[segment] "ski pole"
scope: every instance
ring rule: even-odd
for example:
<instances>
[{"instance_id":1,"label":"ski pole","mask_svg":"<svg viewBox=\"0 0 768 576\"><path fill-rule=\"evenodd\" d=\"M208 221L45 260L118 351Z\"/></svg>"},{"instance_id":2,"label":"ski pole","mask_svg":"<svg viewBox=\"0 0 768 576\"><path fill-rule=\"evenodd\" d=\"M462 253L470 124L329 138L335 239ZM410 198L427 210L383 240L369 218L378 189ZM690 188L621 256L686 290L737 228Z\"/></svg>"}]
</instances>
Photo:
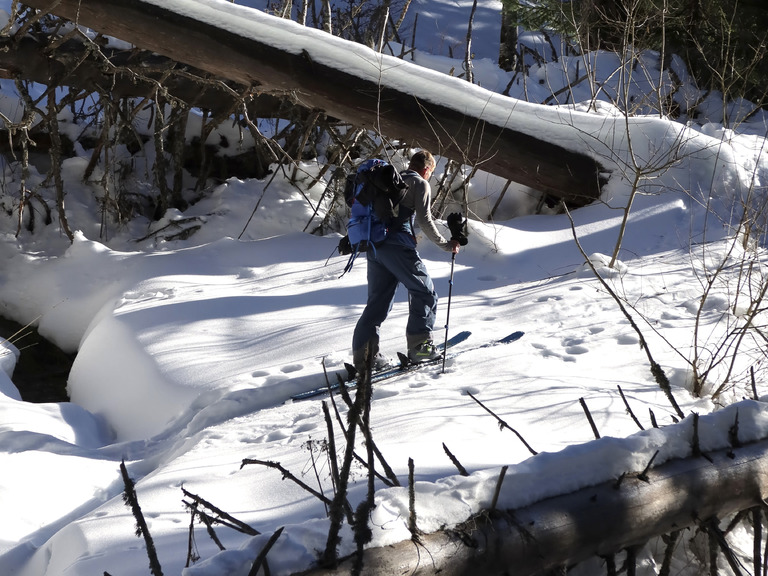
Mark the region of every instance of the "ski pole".
<instances>
[{"instance_id":1,"label":"ski pole","mask_svg":"<svg viewBox=\"0 0 768 576\"><path fill-rule=\"evenodd\" d=\"M457 254L453 251L451 261L451 269L449 281L449 289L445 329L445 338L443 350L442 368L441 373L444 373L445 369L446 356L448 336L450 312L451 300L453 283L455 259Z\"/></svg>"}]
</instances>

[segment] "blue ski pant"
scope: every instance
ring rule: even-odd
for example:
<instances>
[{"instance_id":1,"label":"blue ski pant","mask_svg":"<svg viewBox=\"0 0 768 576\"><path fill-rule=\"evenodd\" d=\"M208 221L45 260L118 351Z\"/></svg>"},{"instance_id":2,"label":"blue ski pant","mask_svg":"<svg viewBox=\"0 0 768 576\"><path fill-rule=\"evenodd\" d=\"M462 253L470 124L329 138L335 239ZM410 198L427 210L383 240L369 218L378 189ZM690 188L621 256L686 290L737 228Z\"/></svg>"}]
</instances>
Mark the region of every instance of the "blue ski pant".
<instances>
[{"instance_id":1,"label":"blue ski pant","mask_svg":"<svg viewBox=\"0 0 768 576\"><path fill-rule=\"evenodd\" d=\"M402 284L408 290L409 304L409 314L406 330L406 335L409 341L430 338L435 322L438 297L431 279L423 262L414 247L392 242L386 242L367 253L367 273L368 291L367 304L356 325L353 337L353 351L359 350L375 336L378 338L380 327L392 309L398 284Z\"/></svg>"}]
</instances>

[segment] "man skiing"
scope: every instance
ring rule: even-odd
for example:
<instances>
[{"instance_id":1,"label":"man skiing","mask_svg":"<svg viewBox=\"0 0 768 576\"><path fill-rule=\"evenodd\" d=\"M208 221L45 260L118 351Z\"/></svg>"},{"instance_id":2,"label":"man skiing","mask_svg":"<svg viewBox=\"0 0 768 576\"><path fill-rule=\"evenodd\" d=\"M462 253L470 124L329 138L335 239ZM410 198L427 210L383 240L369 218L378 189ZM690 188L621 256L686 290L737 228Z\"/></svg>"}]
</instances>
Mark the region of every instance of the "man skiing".
<instances>
[{"instance_id":1,"label":"man skiing","mask_svg":"<svg viewBox=\"0 0 768 576\"><path fill-rule=\"evenodd\" d=\"M431 188L428 181L437 165L431 152L420 150L411 157L408 169L401 174L409 188L398 206L399 212L395 227L389 231L386 239L373 250L367 251L367 271L368 293L366 306L355 327L353 338L353 363L358 372L366 369L366 353L370 347L374 368L382 368L390 362L377 351L380 327L393 306L397 285L402 283L408 291L409 301L409 316L406 328L406 336L409 359L413 362L421 362L439 357L441 352L436 349L432 339L438 298L431 278L416 249L416 240L413 230L413 218L430 240L445 251L457 254L460 248L459 240L446 240L438 230L431 215Z\"/></svg>"}]
</instances>

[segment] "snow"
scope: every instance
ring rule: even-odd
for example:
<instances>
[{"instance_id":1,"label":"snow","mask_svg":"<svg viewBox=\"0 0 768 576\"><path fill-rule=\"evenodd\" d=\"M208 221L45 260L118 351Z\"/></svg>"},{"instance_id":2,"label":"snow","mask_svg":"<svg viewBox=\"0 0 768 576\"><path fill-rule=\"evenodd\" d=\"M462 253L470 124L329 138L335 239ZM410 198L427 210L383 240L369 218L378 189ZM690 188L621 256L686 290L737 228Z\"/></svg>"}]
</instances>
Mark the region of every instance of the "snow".
<instances>
[{"instance_id":1,"label":"snow","mask_svg":"<svg viewBox=\"0 0 768 576\"><path fill-rule=\"evenodd\" d=\"M67 382L71 403L24 403L11 380L19 350L8 341L0 358L0 573L22 576L146 575L147 557L122 496L121 461L128 467L165 573L202 576L247 574L253 559L276 529L286 527L269 555L271 573L281 575L308 568L325 545L328 524L324 505L273 469L240 463L249 458L277 462L312 486L331 494L322 398L293 403L290 396L324 384L323 370L342 371L366 293L365 265L360 261L341 279L346 258L332 255L339 236L315 237L303 231L315 217L303 195L318 203L324 186L305 187L321 169L315 161L301 164L302 194L279 175L273 182L231 179L185 212L169 211L160 222L135 221L101 239L91 189L80 181L83 156L66 161L68 215L79 231L71 245L55 224L15 238L15 218L0 212L0 311L22 323L34 322L41 334L77 356ZM768 164L764 151L766 116L757 114L747 123L728 128L716 120L671 122L652 112L629 123L606 101L548 108L492 94L508 84L508 74L478 60L481 88L445 75L460 59L417 53L417 68L224 1L158 0L158 4L248 34L312 50L312 58L348 58L363 70L372 63L423 96L472 110L480 106L500 122L513 122L553 141L589 149L612 169L604 200L567 215L553 213L470 223L470 242L456 258L448 333L473 332L445 368L422 370L375 386L372 409L374 440L404 485L410 457L415 463L418 528L428 532L463 521L490 504L500 467L509 466L498 506L513 508L643 469L656 452L655 464L691 455L692 413L699 413L700 446L706 452L730 446L728 432L738 412L741 442L768 438L768 406L751 398L749 368L765 382L764 343L746 338L725 390L712 397L728 366L716 365L699 397L693 395L691 364L696 353L705 363L746 314L739 269L745 262L764 272L767 260L760 238L746 249L728 217L746 193L765 194ZM182 487L259 530L259 537L216 527L226 550L221 552L198 525L194 533L199 562L185 568L189 523ZM406 489L379 487L371 523L375 547L407 539L408 495ZM686 418L680 419L652 376L639 337L588 266L573 239L572 224L579 243L611 288L627 301ZM441 297L436 339L444 338L451 261L425 239L419 246ZM629 140L644 176L643 193L634 199L617 267L608 268L631 189ZM382 350L392 356L404 346L406 299L402 292L382 331ZM469 187L476 213L488 213L505 183L481 171ZM446 31L453 28L437 16L458 10L453 34L460 39L469 3L419 3ZM202 228L185 240L164 241L148 233L189 225L190 217ZM535 456L471 398L468 392L514 428L539 453ZM556 91L557 68L536 70L549 84L527 86L530 92ZM479 345L519 329L526 334L516 343L478 349ZM357 469L350 496L353 507L365 496L364 473ZM487 2L476 19L491 28L499 3ZM444 443L471 474L460 477L442 449ZM579 400L588 405L602 438L595 440ZM530 202L522 193L501 207L507 214ZM701 305L707 277L722 265L723 271ZM619 396L619 386L645 429L639 431ZM474 46L491 59L494 35ZM353 550L352 536L344 527L340 553ZM441 90L430 90L418 77L430 76ZM11 111L15 102L9 90L0 103ZM661 428L651 427L650 410Z\"/></svg>"}]
</instances>

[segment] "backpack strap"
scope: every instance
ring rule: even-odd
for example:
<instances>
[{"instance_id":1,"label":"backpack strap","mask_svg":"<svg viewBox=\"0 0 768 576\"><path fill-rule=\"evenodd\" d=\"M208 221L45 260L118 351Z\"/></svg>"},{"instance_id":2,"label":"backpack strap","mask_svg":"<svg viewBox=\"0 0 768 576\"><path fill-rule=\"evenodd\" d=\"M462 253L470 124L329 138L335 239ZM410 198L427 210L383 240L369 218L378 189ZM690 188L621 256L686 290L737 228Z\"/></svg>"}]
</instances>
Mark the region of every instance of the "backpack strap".
<instances>
[{"instance_id":1,"label":"backpack strap","mask_svg":"<svg viewBox=\"0 0 768 576\"><path fill-rule=\"evenodd\" d=\"M351 270L354 263L359 253L359 250L355 249L350 256L346 265L342 273L339 277L340 278L344 276L345 274Z\"/></svg>"}]
</instances>

